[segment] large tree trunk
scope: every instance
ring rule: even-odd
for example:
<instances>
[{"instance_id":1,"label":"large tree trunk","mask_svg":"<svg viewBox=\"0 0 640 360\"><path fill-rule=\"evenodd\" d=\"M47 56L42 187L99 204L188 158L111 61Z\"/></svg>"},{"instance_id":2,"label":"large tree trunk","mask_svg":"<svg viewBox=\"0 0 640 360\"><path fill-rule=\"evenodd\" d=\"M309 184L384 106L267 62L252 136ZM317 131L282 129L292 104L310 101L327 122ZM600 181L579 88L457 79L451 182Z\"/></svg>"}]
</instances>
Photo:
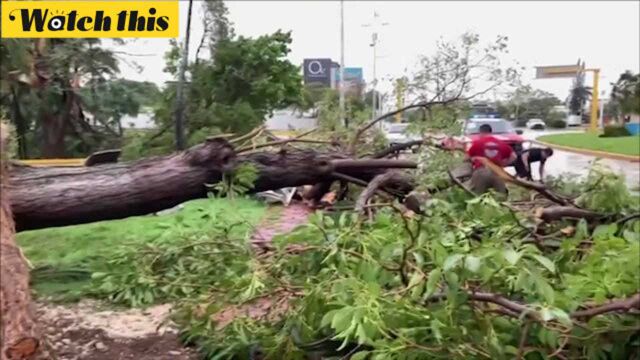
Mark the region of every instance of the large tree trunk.
<instances>
[{"instance_id":1,"label":"large tree trunk","mask_svg":"<svg viewBox=\"0 0 640 360\"><path fill-rule=\"evenodd\" d=\"M189 200L206 197L207 189L205 185L217 182L222 178L222 172L231 169L236 163L251 162L260 172L251 192L322 183L330 183L341 178L336 176L336 171L365 182L384 172L390 165L387 160L349 160L345 155L338 153L321 153L311 150L303 150L255 153L234 157L234 151L225 140L216 139L170 156L147 159L132 163L110 164L79 168L68 167L46 168L15 166L12 172L12 206L18 231L48 227L70 225L147 214L171 207ZM412 189L410 184L397 183L391 186L404 193ZM411 167L412 163L402 162L403 167Z\"/></svg>"},{"instance_id":2,"label":"large tree trunk","mask_svg":"<svg viewBox=\"0 0 640 360\"><path fill-rule=\"evenodd\" d=\"M48 227L61 226L147 214L171 207L188 200L206 196L206 184L220 181L222 172L230 169L234 162L234 151L225 140L213 139L183 152L168 156L146 159L131 163L108 164L91 167L65 167L43 168L20 166L14 166L11 173L11 183L10 187L13 213L18 231Z\"/></svg>"},{"instance_id":3,"label":"large tree trunk","mask_svg":"<svg viewBox=\"0 0 640 360\"><path fill-rule=\"evenodd\" d=\"M29 270L21 251L16 244L14 237L15 232L6 183L8 179L4 147L3 143L6 133L4 126L0 124L0 182L0 186L2 194L0 198L1 205L0 214L0 272L1 276L0 289L0 360L27 359L34 359L39 353L41 343L34 317L29 288Z\"/></svg>"}]
</instances>

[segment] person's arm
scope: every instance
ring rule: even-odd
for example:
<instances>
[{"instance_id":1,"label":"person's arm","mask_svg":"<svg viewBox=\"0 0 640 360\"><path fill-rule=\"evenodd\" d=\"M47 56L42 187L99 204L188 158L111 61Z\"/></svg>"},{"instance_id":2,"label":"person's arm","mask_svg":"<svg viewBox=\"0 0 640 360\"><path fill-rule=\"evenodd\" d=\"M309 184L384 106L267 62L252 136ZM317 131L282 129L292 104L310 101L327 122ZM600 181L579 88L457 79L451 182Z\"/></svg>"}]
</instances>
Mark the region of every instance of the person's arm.
<instances>
[{"instance_id":1,"label":"person's arm","mask_svg":"<svg viewBox=\"0 0 640 360\"><path fill-rule=\"evenodd\" d=\"M509 166L515 164L515 162L517 159L517 155L516 153L512 151L507 159L503 165L503 167Z\"/></svg>"},{"instance_id":2,"label":"person's arm","mask_svg":"<svg viewBox=\"0 0 640 360\"><path fill-rule=\"evenodd\" d=\"M529 153L528 151L524 151L521 156L522 161L526 170L528 174L531 172L529 161Z\"/></svg>"},{"instance_id":3,"label":"person's arm","mask_svg":"<svg viewBox=\"0 0 640 360\"><path fill-rule=\"evenodd\" d=\"M502 163L502 167L505 167L510 165L514 163L517 158L517 155L510 146L505 143L501 143L500 146L499 150L501 153Z\"/></svg>"},{"instance_id":4,"label":"person's arm","mask_svg":"<svg viewBox=\"0 0 640 360\"><path fill-rule=\"evenodd\" d=\"M540 182L544 182L544 169L546 161L546 157L540 161L539 169L540 181Z\"/></svg>"},{"instance_id":5,"label":"person's arm","mask_svg":"<svg viewBox=\"0 0 640 360\"><path fill-rule=\"evenodd\" d=\"M478 143L474 142L473 142L469 149L467 150L466 155L466 160L473 160L474 157L476 157L480 156L481 152L481 147Z\"/></svg>"}]
</instances>

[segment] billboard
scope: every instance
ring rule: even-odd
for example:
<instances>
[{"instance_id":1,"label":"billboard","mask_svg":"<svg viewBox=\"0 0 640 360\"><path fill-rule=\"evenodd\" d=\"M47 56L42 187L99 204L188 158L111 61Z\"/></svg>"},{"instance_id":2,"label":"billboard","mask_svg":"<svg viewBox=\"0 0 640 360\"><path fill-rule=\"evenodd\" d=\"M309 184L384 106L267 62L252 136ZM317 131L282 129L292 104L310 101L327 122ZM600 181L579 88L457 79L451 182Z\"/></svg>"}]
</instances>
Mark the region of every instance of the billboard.
<instances>
[{"instance_id":1,"label":"billboard","mask_svg":"<svg viewBox=\"0 0 640 360\"><path fill-rule=\"evenodd\" d=\"M576 76L580 72L584 70L584 67L580 65L559 65L555 66L548 66L536 67L536 79L553 78L572 78Z\"/></svg>"},{"instance_id":2,"label":"billboard","mask_svg":"<svg viewBox=\"0 0 640 360\"><path fill-rule=\"evenodd\" d=\"M329 58L314 58L312 59L304 59L303 65L304 81L305 84L315 83L319 83L323 84L327 86L331 86L331 74L332 60Z\"/></svg>"}]
</instances>

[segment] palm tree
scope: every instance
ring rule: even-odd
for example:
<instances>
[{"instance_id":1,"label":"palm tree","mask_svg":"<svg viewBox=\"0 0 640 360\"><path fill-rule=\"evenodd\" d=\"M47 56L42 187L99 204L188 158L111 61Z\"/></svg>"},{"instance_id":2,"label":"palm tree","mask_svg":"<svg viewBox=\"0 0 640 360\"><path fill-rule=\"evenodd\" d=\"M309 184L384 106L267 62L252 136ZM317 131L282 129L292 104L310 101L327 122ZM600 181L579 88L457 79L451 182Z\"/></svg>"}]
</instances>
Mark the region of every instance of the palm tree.
<instances>
[{"instance_id":1,"label":"palm tree","mask_svg":"<svg viewBox=\"0 0 640 360\"><path fill-rule=\"evenodd\" d=\"M617 82L614 84L611 97L613 101L623 114L632 114L630 113L640 114L640 74L634 74L627 70L625 73L621 74Z\"/></svg>"},{"instance_id":2,"label":"palm tree","mask_svg":"<svg viewBox=\"0 0 640 360\"><path fill-rule=\"evenodd\" d=\"M577 115L581 114L583 109L585 105L591 97L592 93L590 87L584 85L584 72L580 72L575 78L567 100L568 106L572 114L576 114Z\"/></svg>"}]
</instances>

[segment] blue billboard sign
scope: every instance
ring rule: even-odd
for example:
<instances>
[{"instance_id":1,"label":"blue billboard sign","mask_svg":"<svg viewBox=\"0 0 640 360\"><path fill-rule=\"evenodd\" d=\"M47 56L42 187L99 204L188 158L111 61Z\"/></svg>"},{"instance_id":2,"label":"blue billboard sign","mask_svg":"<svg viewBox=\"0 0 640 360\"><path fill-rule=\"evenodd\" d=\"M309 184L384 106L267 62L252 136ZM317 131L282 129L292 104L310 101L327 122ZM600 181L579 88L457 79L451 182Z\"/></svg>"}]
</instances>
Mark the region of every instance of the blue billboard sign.
<instances>
[{"instance_id":1,"label":"blue billboard sign","mask_svg":"<svg viewBox=\"0 0 640 360\"><path fill-rule=\"evenodd\" d=\"M363 68L357 67L345 67L344 70L345 81L350 82L357 82L359 83L363 81ZM340 81L340 72L336 70L335 79L336 81Z\"/></svg>"}]
</instances>

